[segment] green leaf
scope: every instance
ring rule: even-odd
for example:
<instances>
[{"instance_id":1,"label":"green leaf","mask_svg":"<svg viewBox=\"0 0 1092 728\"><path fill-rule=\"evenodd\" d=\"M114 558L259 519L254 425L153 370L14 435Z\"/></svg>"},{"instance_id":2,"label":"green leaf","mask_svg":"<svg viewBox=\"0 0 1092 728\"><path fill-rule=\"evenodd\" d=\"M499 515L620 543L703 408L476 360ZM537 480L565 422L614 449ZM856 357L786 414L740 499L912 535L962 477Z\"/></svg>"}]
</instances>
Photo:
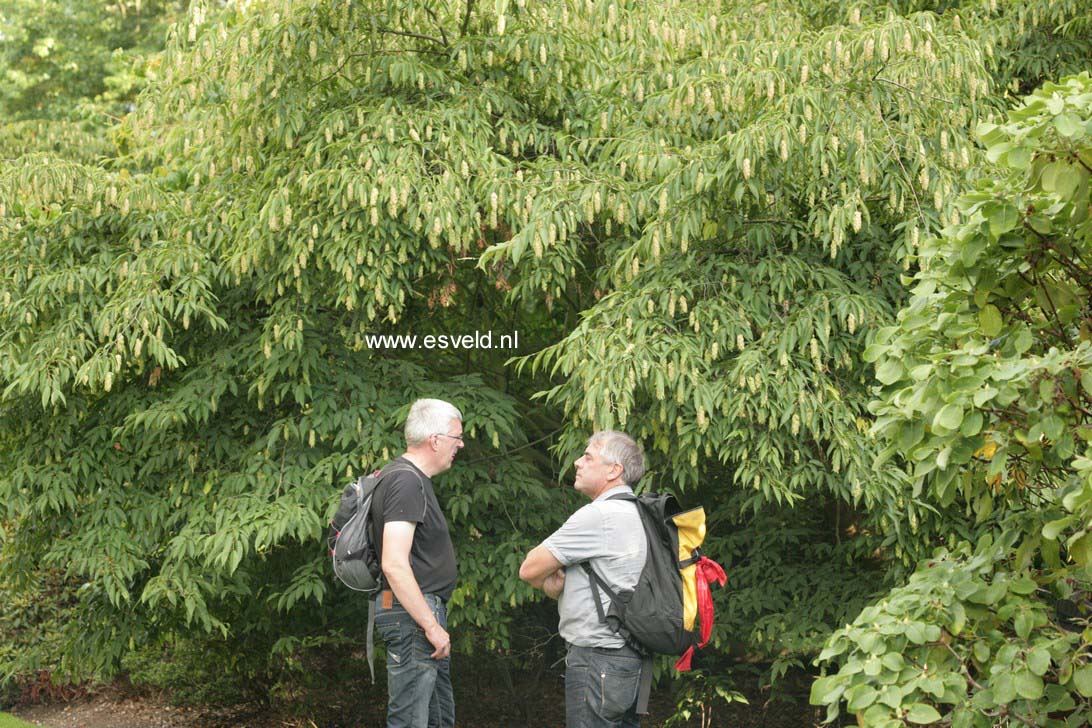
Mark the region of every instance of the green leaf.
<instances>
[{"instance_id":1,"label":"green leaf","mask_svg":"<svg viewBox=\"0 0 1092 728\"><path fill-rule=\"evenodd\" d=\"M1092 698L1092 665L1086 664L1074 670L1072 677L1073 684L1077 691L1085 698Z\"/></svg>"},{"instance_id":2,"label":"green leaf","mask_svg":"<svg viewBox=\"0 0 1092 728\"><path fill-rule=\"evenodd\" d=\"M942 428L950 431L958 429L963 419L963 410L958 404L948 404L938 411L933 420L933 429Z\"/></svg>"},{"instance_id":3,"label":"green leaf","mask_svg":"<svg viewBox=\"0 0 1092 728\"><path fill-rule=\"evenodd\" d=\"M960 427L960 433L965 437L972 437L976 435L981 431L984 421L984 416L979 410L972 410L964 419Z\"/></svg>"},{"instance_id":4,"label":"green leaf","mask_svg":"<svg viewBox=\"0 0 1092 728\"><path fill-rule=\"evenodd\" d=\"M1074 561L1082 567L1086 567L1092 564L1092 534L1085 534L1069 545L1069 552Z\"/></svg>"},{"instance_id":5,"label":"green leaf","mask_svg":"<svg viewBox=\"0 0 1092 728\"><path fill-rule=\"evenodd\" d=\"M842 654L847 648L847 642L843 639L839 639L833 643L835 644L828 644L822 651L817 659L820 662L824 662L835 656Z\"/></svg>"},{"instance_id":6,"label":"green leaf","mask_svg":"<svg viewBox=\"0 0 1092 728\"><path fill-rule=\"evenodd\" d=\"M1027 223L1033 230L1044 235L1049 235L1053 229L1051 218L1044 215L1034 214L1027 217Z\"/></svg>"},{"instance_id":7,"label":"green leaf","mask_svg":"<svg viewBox=\"0 0 1092 728\"><path fill-rule=\"evenodd\" d=\"M984 664L990 658L991 652L989 645L982 641L978 641L974 643L973 650L974 656L977 661Z\"/></svg>"},{"instance_id":8,"label":"green leaf","mask_svg":"<svg viewBox=\"0 0 1092 728\"><path fill-rule=\"evenodd\" d=\"M1009 204L1005 204L1000 206L990 214L989 219L990 232L993 237L997 238L1015 227L1019 220L1019 213L1015 206Z\"/></svg>"},{"instance_id":9,"label":"green leaf","mask_svg":"<svg viewBox=\"0 0 1092 728\"><path fill-rule=\"evenodd\" d=\"M949 631L954 635L958 636L963 629L966 623L966 611L962 603L957 601L952 604L951 611L951 619L949 627Z\"/></svg>"},{"instance_id":10,"label":"green leaf","mask_svg":"<svg viewBox=\"0 0 1092 728\"><path fill-rule=\"evenodd\" d=\"M1042 174L1042 186L1045 192L1053 192L1063 199L1071 198L1081 183L1081 174L1077 168L1065 162L1056 161L1047 165Z\"/></svg>"},{"instance_id":11,"label":"green leaf","mask_svg":"<svg viewBox=\"0 0 1092 728\"><path fill-rule=\"evenodd\" d=\"M904 368L900 361L893 359L887 359L877 368L876 375L877 380L886 385L892 384L897 381L903 376Z\"/></svg>"},{"instance_id":12,"label":"green leaf","mask_svg":"<svg viewBox=\"0 0 1092 728\"><path fill-rule=\"evenodd\" d=\"M890 350L890 346L882 344L870 344L864 351L862 355L862 360L867 363L872 363L876 361Z\"/></svg>"},{"instance_id":13,"label":"green leaf","mask_svg":"<svg viewBox=\"0 0 1092 728\"><path fill-rule=\"evenodd\" d=\"M1014 676L1009 672L1001 672L993 675L989 686L992 690L996 702L1003 705L1012 702L1016 696L1016 690Z\"/></svg>"},{"instance_id":14,"label":"green leaf","mask_svg":"<svg viewBox=\"0 0 1092 728\"><path fill-rule=\"evenodd\" d=\"M1042 697L1044 690L1044 682L1042 678L1027 671L1022 671L1015 677L1015 685L1017 693L1022 697L1032 700L1036 700Z\"/></svg>"},{"instance_id":15,"label":"green leaf","mask_svg":"<svg viewBox=\"0 0 1092 728\"><path fill-rule=\"evenodd\" d=\"M986 249L989 244L988 238L981 236L975 236L965 242L960 250L960 258L964 265L969 268L973 266L978 260L982 252Z\"/></svg>"},{"instance_id":16,"label":"green leaf","mask_svg":"<svg viewBox=\"0 0 1092 728\"><path fill-rule=\"evenodd\" d=\"M977 391L976 391L972 399L973 403L976 407L982 407L985 403L989 401L998 394L998 390L995 387L987 386L982 389Z\"/></svg>"},{"instance_id":17,"label":"green leaf","mask_svg":"<svg viewBox=\"0 0 1092 728\"><path fill-rule=\"evenodd\" d=\"M945 690L945 686L943 680L938 676L932 675L922 678L918 683L920 690L938 698L943 697Z\"/></svg>"},{"instance_id":18,"label":"green leaf","mask_svg":"<svg viewBox=\"0 0 1092 728\"><path fill-rule=\"evenodd\" d=\"M979 325L984 334L988 336L993 337L1001 332L1003 324L1002 317L1000 311L996 306L990 304L983 307L979 312Z\"/></svg>"},{"instance_id":19,"label":"green leaf","mask_svg":"<svg viewBox=\"0 0 1092 728\"><path fill-rule=\"evenodd\" d=\"M912 723L924 725L934 723L941 720L941 714L933 707L925 703L915 703L908 706L906 713L906 719Z\"/></svg>"},{"instance_id":20,"label":"green leaf","mask_svg":"<svg viewBox=\"0 0 1092 728\"><path fill-rule=\"evenodd\" d=\"M1031 160L1032 152L1028 147L1022 146L1017 146L1009 152L1006 158L1006 163L1010 168L1022 170L1026 169Z\"/></svg>"},{"instance_id":21,"label":"green leaf","mask_svg":"<svg viewBox=\"0 0 1092 728\"><path fill-rule=\"evenodd\" d=\"M1012 581L1009 585L1009 591L1016 594L1025 595L1031 594L1037 590L1038 584L1032 579L1025 576Z\"/></svg>"},{"instance_id":22,"label":"green leaf","mask_svg":"<svg viewBox=\"0 0 1092 728\"><path fill-rule=\"evenodd\" d=\"M992 163L998 162L1001 158L1009 153L1015 147L1010 141L1001 141L1001 142L988 146L986 155L988 160Z\"/></svg>"},{"instance_id":23,"label":"green leaf","mask_svg":"<svg viewBox=\"0 0 1092 728\"><path fill-rule=\"evenodd\" d=\"M809 702L814 705L818 705L827 704L836 701L843 693L846 680L843 676L836 674L819 678L814 681L811 688Z\"/></svg>"},{"instance_id":24,"label":"green leaf","mask_svg":"<svg viewBox=\"0 0 1092 728\"><path fill-rule=\"evenodd\" d=\"M1017 636L1025 640L1029 637L1033 628L1034 624L1030 615L1025 612L1019 612L1014 619L1014 626Z\"/></svg>"},{"instance_id":25,"label":"green leaf","mask_svg":"<svg viewBox=\"0 0 1092 728\"><path fill-rule=\"evenodd\" d=\"M906 636L913 644L923 644L927 642L928 638L926 634L926 625L920 622L916 621L907 625L906 630Z\"/></svg>"},{"instance_id":26,"label":"green leaf","mask_svg":"<svg viewBox=\"0 0 1092 728\"><path fill-rule=\"evenodd\" d=\"M1044 525L1041 532L1044 538L1051 540L1057 539L1058 535L1064 530L1075 520L1075 516L1069 516L1050 522Z\"/></svg>"},{"instance_id":27,"label":"green leaf","mask_svg":"<svg viewBox=\"0 0 1092 728\"><path fill-rule=\"evenodd\" d=\"M897 652L886 652L881 658L882 664L889 670L893 672L901 671L905 664L905 662L901 654Z\"/></svg>"},{"instance_id":28,"label":"green leaf","mask_svg":"<svg viewBox=\"0 0 1092 728\"><path fill-rule=\"evenodd\" d=\"M1079 117L1071 112L1066 112L1054 118L1053 123L1058 132L1064 137L1071 138L1076 136L1084 131L1085 125Z\"/></svg>"},{"instance_id":29,"label":"green leaf","mask_svg":"<svg viewBox=\"0 0 1092 728\"><path fill-rule=\"evenodd\" d=\"M1051 657L1049 651L1041 646L1030 649L1027 655L1027 660L1029 668L1034 675L1041 676L1045 675L1049 670L1051 663Z\"/></svg>"},{"instance_id":30,"label":"green leaf","mask_svg":"<svg viewBox=\"0 0 1092 728\"><path fill-rule=\"evenodd\" d=\"M868 685L857 685L846 691L845 697L848 709L855 712L865 709L875 702L879 694L876 689Z\"/></svg>"}]
</instances>

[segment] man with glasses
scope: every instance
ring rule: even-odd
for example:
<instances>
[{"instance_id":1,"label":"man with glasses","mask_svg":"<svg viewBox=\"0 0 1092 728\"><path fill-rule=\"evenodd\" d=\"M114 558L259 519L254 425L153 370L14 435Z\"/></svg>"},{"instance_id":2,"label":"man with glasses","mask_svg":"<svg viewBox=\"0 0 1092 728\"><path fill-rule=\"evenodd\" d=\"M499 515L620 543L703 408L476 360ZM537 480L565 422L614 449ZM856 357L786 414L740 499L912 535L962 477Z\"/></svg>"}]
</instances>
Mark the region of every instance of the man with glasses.
<instances>
[{"instance_id":1,"label":"man with glasses","mask_svg":"<svg viewBox=\"0 0 1092 728\"><path fill-rule=\"evenodd\" d=\"M450 637L447 631L447 604L457 583L455 555L446 520L438 504L431 478L449 469L458 450L463 447L462 413L450 403L437 399L419 399L411 406L405 426L406 452L383 468L372 511L374 532L383 536L377 539L384 587L376 597L375 621L387 649L388 700L388 728L448 728L455 725L454 702L450 674Z\"/></svg>"}]
</instances>

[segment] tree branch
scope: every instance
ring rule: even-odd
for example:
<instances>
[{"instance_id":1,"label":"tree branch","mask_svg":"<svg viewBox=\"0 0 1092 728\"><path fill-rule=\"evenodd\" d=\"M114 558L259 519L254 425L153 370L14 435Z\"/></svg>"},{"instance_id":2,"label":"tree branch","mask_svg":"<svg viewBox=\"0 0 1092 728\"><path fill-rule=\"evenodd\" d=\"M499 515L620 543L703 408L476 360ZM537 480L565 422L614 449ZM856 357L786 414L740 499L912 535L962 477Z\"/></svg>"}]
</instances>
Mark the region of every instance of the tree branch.
<instances>
[{"instance_id":1,"label":"tree branch","mask_svg":"<svg viewBox=\"0 0 1092 728\"><path fill-rule=\"evenodd\" d=\"M1056 330L1059 337L1070 349L1073 345L1066 334L1058 315L1057 308L1052 299L1046 285L1041 283L1038 273L1036 271L1035 276L1035 284L1041 287L1048 304L1049 304L1052 316L1057 326Z\"/></svg>"},{"instance_id":2,"label":"tree branch","mask_svg":"<svg viewBox=\"0 0 1092 728\"><path fill-rule=\"evenodd\" d=\"M445 38L438 38L434 36L407 31L398 30L381 26L376 28L380 32L424 40L444 46L448 45Z\"/></svg>"},{"instance_id":3,"label":"tree branch","mask_svg":"<svg viewBox=\"0 0 1092 728\"><path fill-rule=\"evenodd\" d=\"M978 690L983 690L984 688L972 677L966 664L963 660L948 643L943 642L933 644L943 644L954 657L960 665L967 678L974 687Z\"/></svg>"},{"instance_id":4,"label":"tree branch","mask_svg":"<svg viewBox=\"0 0 1092 728\"><path fill-rule=\"evenodd\" d=\"M466 6L463 20L460 32L460 37L464 37L467 32L471 16L475 2L475 0L466 0Z\"/></svg>"},{"instance_id":5,"label":"tree branch","mask_svg":"<svg viewBox=\"0 0 1092 728\"><path fill-rule=\"evenodd\" d=\"M1083 269L1074 261L1059 250L1046 235L1034 229L1025 219L1022 225L1035 234L1042 243L1049 249L1055 253L1059 261L1077 277L1085 279L1081 286L1088 287L1087 281L1092 279L1092 272Z\"/></svg>"},{"instance_id":6,"label":"tree branch","mask_svg":"<svg viewBox=\"0 0 1092 728\"><path fill-rule=\"evenodd\" d=\"M449 45L443 26L430 6L426 5L425 10L436 24L440 32L442 40L442 44L445 46Z\"/></svg>"},{"instance_id":7,"label":"tree branch","mask_svg":"<svg viewBox=\"0 0 1092 728\"><path fill-rule=\"evenodd\" d=\"M954 101L931 95L914 89L894 81L877 76L874 80L895 86L904 90L912 94L918 95L952 106L956 105Z\"/></svg>"},{"instance_id":8,"label":"tree branch","mask_svg":"<svg viewBox=\"0 0 1092 728\"><path fill-rule=\"evenodd\" d=\"M920 199L918 197L914 184L914 179L909 173L904 164L900 155L894 154L894 158L902 171L908 187L911 193L918 216L923 226L928 230L927 222L921 207ZM880 109L873 107L886 130L893 148L897 148L898 144L890 126Z\"/></svg>"}]
</instances>

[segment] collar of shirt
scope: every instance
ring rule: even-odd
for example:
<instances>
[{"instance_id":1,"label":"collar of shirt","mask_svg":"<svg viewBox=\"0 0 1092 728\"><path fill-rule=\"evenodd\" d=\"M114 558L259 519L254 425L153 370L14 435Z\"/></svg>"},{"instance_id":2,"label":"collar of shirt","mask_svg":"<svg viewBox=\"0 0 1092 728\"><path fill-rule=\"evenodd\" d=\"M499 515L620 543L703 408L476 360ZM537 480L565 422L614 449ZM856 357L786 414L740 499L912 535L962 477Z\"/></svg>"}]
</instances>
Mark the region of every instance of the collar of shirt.
<instances>
[{"instance_id":1,"label":"collar of shirt","mask_svg":"<svg viewBox=\"0 0 1092 728\"><path fill-rule=\"evenodd\" d=\"M618 493L627 493L632 495L633 491L631 487L627 485L619 485L621 486L616 486L602 493L599 497L595 498L593 502L597 502L605 500Z\"/></svg>"}]
</instances>

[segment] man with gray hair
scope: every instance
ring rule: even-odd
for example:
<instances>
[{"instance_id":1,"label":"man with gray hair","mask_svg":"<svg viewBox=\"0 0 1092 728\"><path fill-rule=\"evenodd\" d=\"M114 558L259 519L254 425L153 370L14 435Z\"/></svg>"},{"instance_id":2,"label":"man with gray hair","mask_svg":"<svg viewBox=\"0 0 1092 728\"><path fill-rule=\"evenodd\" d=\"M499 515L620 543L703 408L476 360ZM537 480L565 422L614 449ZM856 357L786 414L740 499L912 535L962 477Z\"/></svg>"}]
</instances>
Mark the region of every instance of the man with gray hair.
<instances>
[{"instance_id":1,"label":"man with gray hair","mask_svg":"<svg viewBox=\"0 0 1092 728\"><path fill-rule=\"evenodd\" d=\"M610 608L609 596L601 592L601 610L595 605L591 580L581 565L586 562L617 591L634 589L646 561L647 540L635 502L614 498L623 495L633 496L632 486L645 474L645 457L634 439L618 431L598 431L590 438L581 457L575 461L576 472L574 488L593 500L575 512L561 527L528 554L519 571L520 578L559 601L560 633L568 645L565 676L567 728L631 728L640 725L636 710L642 667L642 656L626 644L624 639L598 618Z\"/></svg>"},{"instance_id":2,"label":"man with gray hair","mask_svg":"<svg viewBox=\"0 0 1092 728\"><path fill-rule=\"evenodd\" d=\"M412 404L405 425L406 452L383 468L372 509L374 533L383 575L383 588L376 597L375 622L387 648L388 702L388 728L450 728L455 723L453 694L450 673L450 637L447 631L447 603L456 587L457 573L454 550L445 516L440 509L431 478L449 469L458 450L463 447L462 413L450 403L436 399L419 399Z\"/></svg>"}]
</instances>

